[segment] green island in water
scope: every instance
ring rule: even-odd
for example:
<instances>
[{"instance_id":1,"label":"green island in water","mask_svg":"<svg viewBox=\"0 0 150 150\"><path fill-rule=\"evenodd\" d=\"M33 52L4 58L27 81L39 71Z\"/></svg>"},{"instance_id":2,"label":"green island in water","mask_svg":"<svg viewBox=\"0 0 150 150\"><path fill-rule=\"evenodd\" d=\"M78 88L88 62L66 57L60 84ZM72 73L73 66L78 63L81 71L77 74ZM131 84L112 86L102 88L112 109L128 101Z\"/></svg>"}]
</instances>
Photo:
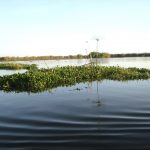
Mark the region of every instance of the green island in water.
<instances>
[{"instance_id":1,"label":"green island in water","mask_svg":"<svg viewBox=\"0 0 150 150\"><path fill-rule=\"evenodd\" d=\"M92 65L74 66L59 67L44 69L38 69L38 68L35 64L29 65L24 64L2 63L4 64L0 64L0 69L26 69L28 70L24 73L16 73L16 74L0 76L0 90L3 90L8 92L11 91L20 92L24 91L29 92L40 92L58 87L59 86L69 86L73 85L77 83L86 82L90 82L98 80L99 81L107 79L108 80L118 80L120 81L149 79L150 77L150 70L142 68L143 69L135 68L123 68L118 66L116 67L113 66L111 67Z\"/></svg>"}]
</instances>

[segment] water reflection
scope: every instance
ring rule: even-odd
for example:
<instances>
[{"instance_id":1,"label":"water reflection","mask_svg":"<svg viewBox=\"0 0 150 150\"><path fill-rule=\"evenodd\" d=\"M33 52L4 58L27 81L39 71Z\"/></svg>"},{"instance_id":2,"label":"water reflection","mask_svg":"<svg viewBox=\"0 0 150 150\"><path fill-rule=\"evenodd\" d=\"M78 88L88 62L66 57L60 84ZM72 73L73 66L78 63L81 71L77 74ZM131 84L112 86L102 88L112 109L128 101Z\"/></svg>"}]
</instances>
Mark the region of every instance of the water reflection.
<instances>
[{"instance_id":1,"label":"water reflection","mask_svg":"<svg viewBox=\"0 0 150 150\"><path fill-rule=\"evenodd\" d=\"M101 95L100 84L103 82L101 81L97 81L93 82L89 82L85 83L88 85L84 87L86 88L89 95L95 94L95 99L93 100L92 98L92 103L96 104L97 107L100 107L102 103L101 102ZM87 99L90 100L90 99L91 98Z\"/></svg>"},{"instance_id":2,"label":"water reflection","mask_svg":"<svg viewBox=\"0 0 150 150\"><path fill-rule=\"evenodd\" d=\"M99 108L100 104L101 106L100 97L99 84L97 80L96 83L97 89L96 87L97 91L97 98L96 103Z\"/></svg>"},{"instance_id":3,"label":"water reflection","mask_svg":"<svg viewBox=\"0 0 150 150\"><path fill-rule=\"evenodd\" d=\"M150 103L149 99L150 95L149 91L150 87L150 80L122 82L105 80L101 82L82 83L69 87L60 87L52 91L52 93L46 92L28 95L27 93L5 93L0 90L0 111L1 109L0 118L0 149L30 149L35 150L39 149L68 150L72 149L74 150L79 149L92 150L90 149L99 150L99 149L106 150L114 150L114 148L120 150L131 150L135 149L137 150L150 149L149 139L150 137ZM99 108L93 101L97 100L98 97L101 104ZM82 89L80 90L74 90L76 89Z\"/></svg>"}]
</instances>

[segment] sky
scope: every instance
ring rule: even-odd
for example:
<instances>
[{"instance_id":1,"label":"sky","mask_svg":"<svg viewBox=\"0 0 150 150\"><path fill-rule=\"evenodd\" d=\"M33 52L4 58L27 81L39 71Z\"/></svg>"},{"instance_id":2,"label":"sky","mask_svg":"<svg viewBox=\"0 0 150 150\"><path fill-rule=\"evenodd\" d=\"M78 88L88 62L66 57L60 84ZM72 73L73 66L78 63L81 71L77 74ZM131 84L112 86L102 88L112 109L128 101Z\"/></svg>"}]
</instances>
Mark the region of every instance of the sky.
<instances>
[{"instance_id":1,"label":"sky","mask_svg":"<svg viewBox=\"0 0 150 150\"><path fill-rule=\"evenodd\" d=\"M96 38L99 38L98 49L99 52L117 53L135 53L150 52L150 0L0 0L0 56L28 56L61 55L67 55L86 54L92 51L96 51Z\"/></svg>"}]
</instances>

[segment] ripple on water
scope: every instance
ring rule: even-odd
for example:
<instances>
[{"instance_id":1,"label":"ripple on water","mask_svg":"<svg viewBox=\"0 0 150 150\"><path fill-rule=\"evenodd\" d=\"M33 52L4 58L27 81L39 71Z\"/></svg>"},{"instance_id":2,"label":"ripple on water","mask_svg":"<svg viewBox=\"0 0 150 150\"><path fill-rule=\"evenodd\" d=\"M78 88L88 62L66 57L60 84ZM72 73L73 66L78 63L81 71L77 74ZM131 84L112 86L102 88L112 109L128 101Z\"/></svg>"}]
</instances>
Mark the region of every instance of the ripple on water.
<instances>
[{"instance_id":1,"label":"ripple on water","mask_svg":"<svg viewBox=\"0 0 150 150\"><path fill-rule=\"evenodd\" d=\"M133 82L129 82L125 87L124 83L116 82L105 82L100 83L100 87L101 104L100 106L92 101L98 98L95 92L96 86L95 82L93 82L93 91L88 92L88 89L77 91L69 91L75 87L63 87L56 89L54 93L46 93L28 95L24 93L9 94L1 92L0 93L5 100L0 100L1 105L0 106L1 111L0 116L0 148L5 149L50 149L57 150L84 149L82 150L100 149L113 150L111 149L126 150L142 150L150 148L149 142L150 136L150 103L148 100L150 95L148 92L145 97L145 91L148 86L142 86L142 91L139 87L142 81L137 83ZM131 97L128 90L137 91L135 97L142 97L142 100ZM119 91L118 96L114 95L115 91ZM78 84L77 87L83 86L83 84ZM119 87L124 86L124 89ZM139 86L135 86L136 83ZM120 100L121 95L122 99Z\"/></svg>"}]
</instances>

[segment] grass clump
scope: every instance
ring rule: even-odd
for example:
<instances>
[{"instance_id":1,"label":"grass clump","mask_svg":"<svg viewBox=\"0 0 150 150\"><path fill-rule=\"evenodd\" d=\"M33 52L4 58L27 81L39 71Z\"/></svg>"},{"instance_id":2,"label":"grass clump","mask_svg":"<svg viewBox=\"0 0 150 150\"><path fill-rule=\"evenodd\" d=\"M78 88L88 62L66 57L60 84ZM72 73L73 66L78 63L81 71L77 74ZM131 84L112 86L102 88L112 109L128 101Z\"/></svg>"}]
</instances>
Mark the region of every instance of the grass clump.
<instances>
[{"instance_id":1,"label":"grass clump","mask_svg":"<svg viewBox=\"0 0 150 150\"><path fill-rule=\"evenodd\" d=\"M59 67L48 69L42 69L30 70L22 74L20 73L15 74L11 75L0 76L0 90L12 91L21 91L38 92L54 88L60 86L67 86L82 82L91 82L91 81L107 79L112 80L117 80L121 81L130 80L149 79L150 77L150 70L146 69L130 68L112 67L98 66L68 66L64 67Z\"/></svg>"}]
</instances>

